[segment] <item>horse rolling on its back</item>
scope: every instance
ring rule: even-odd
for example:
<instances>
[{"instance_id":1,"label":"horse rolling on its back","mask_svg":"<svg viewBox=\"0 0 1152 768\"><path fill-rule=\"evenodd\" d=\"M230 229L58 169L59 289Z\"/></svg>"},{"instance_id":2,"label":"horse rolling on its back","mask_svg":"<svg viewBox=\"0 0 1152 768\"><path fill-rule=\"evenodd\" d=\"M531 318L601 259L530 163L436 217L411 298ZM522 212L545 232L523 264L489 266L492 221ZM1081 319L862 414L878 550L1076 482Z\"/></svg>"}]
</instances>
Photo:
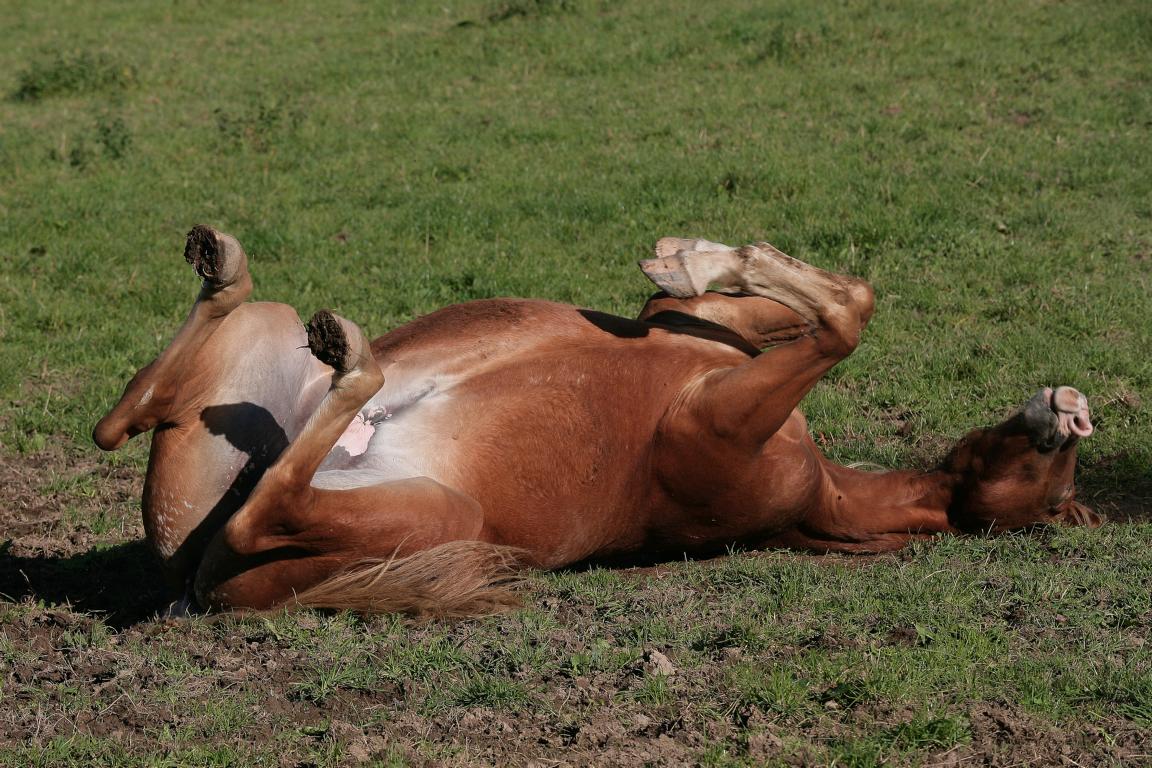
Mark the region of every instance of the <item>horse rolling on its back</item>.
<instances>
[{"instance_id":1,"label":"horse rolling on its back","mask_svg":"<svg viewBox=\"0 0 1152 768\"><path fill-rule=\"evenodd\" d=\"M665 238L641 268L660 288L634 320L545 301L501 298L449 306L370 342L354 323L323 310L304 327L286 304L246 302L253 286L244 251L232 236L199 226L189 233L185 256L203 280L199 295L171 344L131 380L118 404L97 424L93 438L102 449L115 450L131 436L155 428L143 500L144 525L172 586L204 609L265 608L289 603L361 610L470 615L503 607L512 599L505 580L514 563L554 568L592 559L716 554L733 545L852 552L882 552L934 534L1021 529L1044 523L1099 525L1100 517L1073 499L1076 444L1093 430L1085 397L1070 387L1043 388L1005 423L966 435L934 471L862 472L828 462L813 442L797 405L821 376L854 350L874 308L869 284L807 265L762 242L737 249L706 241Z\"/></svg>"}]
</instances>

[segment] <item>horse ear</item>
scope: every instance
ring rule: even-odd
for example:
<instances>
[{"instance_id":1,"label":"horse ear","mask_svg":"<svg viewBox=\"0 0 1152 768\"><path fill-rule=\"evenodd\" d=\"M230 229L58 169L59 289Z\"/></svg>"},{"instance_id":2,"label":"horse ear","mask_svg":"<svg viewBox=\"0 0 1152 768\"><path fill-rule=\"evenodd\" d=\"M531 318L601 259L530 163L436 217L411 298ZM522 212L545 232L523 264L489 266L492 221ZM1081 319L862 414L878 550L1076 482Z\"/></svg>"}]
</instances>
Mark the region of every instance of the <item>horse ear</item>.
<instances>
[{"instance_id":1,"label":"horse ear","mask_svg":"<svg viewBox=\"0 0 1152 768\"><path fill-rule=\"evenodd\" d=\"M1082 526L1092 528L1096 528L1101 526L1106 521L1106 517L1094 511L1088 507L1078 502L1073 501L1067 510L1062 512L1059 519L1063 524L1074 526Z\"/></svg>"}]
</instances>

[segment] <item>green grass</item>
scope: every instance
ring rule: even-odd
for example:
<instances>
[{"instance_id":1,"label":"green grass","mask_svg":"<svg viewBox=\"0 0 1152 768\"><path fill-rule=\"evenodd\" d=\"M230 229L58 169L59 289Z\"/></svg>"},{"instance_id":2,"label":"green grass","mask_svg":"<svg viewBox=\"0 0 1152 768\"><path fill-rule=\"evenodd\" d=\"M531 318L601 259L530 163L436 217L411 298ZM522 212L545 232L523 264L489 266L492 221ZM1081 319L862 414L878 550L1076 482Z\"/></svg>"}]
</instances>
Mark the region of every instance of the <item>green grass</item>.
<instances>
[{"instance_id":1,"label":"green grass","mask_svg":"<svg viewBox=\"0 0 1152 768\"><path fill-rule=\"evenodd\" d=\"M128 374L163 345L192 298L194 282L179 258L180 238L192 222L207 221L237 235L254 256L259 298L289 301L305 312L331 304L377 333L449 301L488 295L528 294L632 313L649 288L631 264L663 233L696 233L736 243L766 237L797 256L871 278L879 292L879 311L861 350L810 397L807 412L837 455L892 464L904 460L924 436L952 435L999 416L1043 383L1069 383L1090 393L1104 427L1084 451L1109 479L1130 477L1151 461L1147 391L1150 182L1146 146L1149 105L1145 59L1152 23L1138 2L1086 13L1076 4L881 6L858 2L821 6L731 2L700 7L655 4L571 2L293 10L206 4L193 12L143 4L68 13L68 53L61 53L58 15L47 8L14 10L16 44L2 54L12 96L0 105L0 191L6 367L0 389L14 401L3 436L9 448L28 451L61 434L79 442ZM129 87L108 91L108 71L136 71ZM911 422L909 440L894 439L894 415ZM16 97L30 80L41 85L35 102Z\"/></svg>"},{"instance_id":2,"label":"green grass","mask_svg":"<svg viewBox=\"0 0 1152 768\"><path fill-rule=\"evenodd\" d=\"M524 612L471 625L411 629L399 621L287 617L203 626L157 639L86 625L55 641L81 657L122 654L161 671L129 698L170 715L131 738L65 734L25 746L0 742L0 765L223 765L268 762L285 749L304 763L339 765L352 747L328 731L283 731L276 742L246 743L269 689L216 664L208 650L226 646L232 655L283 654L285 707L335 711L366 734L400 733L368 750L379 763L484 760L484 747L418 729L404 717L456 718L473 711L576 730L601 716L685 723L706 735L679 757L711 765L758 764L797 754L840 765L919 762L950 749L981 749L978 705L1010 706L1034 728L1076 729L1122 745L1126 728L1151 729L1148 502L1152 495L1152 152L1152 13L1144 2L673 2L608 0L264 5L210 1L194 4L123 2L69 6L0 2L7 32L0 71L0 446L29 467L51 451L142 474L148 441L97 458L87 434L131 374L164 346L187 310L197 286L180 254L184 232L202 222L236 235L252 256L257 298L290 302L304 315L329 306L378 334L449 302L496 295L537 296L631 315L651 289L633 265L660 235L687 234L738 244L764 238L803 260L871 279L879 308L859 350L815 389L802 406L824 450L836 460L924 466L969 428L995 421L1042 385L1071 384L1088 393L1099 431L1082 446L1081 479L1089 503L1132 524L1027 537L958 539L915 545L902 556L869 560L772 555L675 566L659 580L607 570L541 576ZM106 538L127 537L128 502L111 495L109 473L44 471L40 492L61 510L54 537L78 528ZM58 695L37 680L3 680L4 702L102 713L112 700L82 680ZM0 655L26 664L44 651L29 641L46 607L3 602ZM653 648L669 655L679 672L668 679L644 676L642 658ZM234 705L205 704L201 679L242 690ZM243 635L258 651L227 646Z\"/></svg>"},{"instance_id":3,"label":"green grass","mask_svg":"<svg viewBox=\"0 0 1152 768\"><path fill-rule=\"evenodd\" d=\"M266 753L267 699L290 702L278 719L278 747L326 765L340 765L348 732L387 735L379 754L458 756L469 739L435 730L437 722L481 740L493 721L518 724L501 737L514 745L519 733L581 732L607 720L622 724L621 738L641 741L665 730L719 734L716 742L680 756L713 764L758 764L746 743L767 729L781 740L785 751L845 765L908 764L973 742L982 707L1007 708L1034 730L1016 732L1025 745L1044 727L1097 733L1100 739L1152 729L1147 589L1152 570L1141 558L1094 558L1092 546L1128 553L1147 543L1147 530L1138 526L1114 526L1090 537L1079 530L1041 536L941 541L900 558L800 557L790 553L739 555L718 562L682 564L663 574L612 573L627 614L603 614L600 573L540 575L524 611L474 622L414 627L397 620L294 614L110 633L98 622L58 630L50 646L79 671L96 659L112 666L96 679L113 681L94 690L83 673L58 685L16 680L3 694L21 707L31 694L44 710L65 712L80 723L113 707L150 714L134 736L39 741L41 751L0 743L0 759L46 759L48 764L163 764L227 759L258 765ZM8 618L5 658L23 666L17 618ZM676 670L670 677L648 672L644 660L653 648L669 656ZM655 636L635 631L641 611L660 612L664 628ZM770 607L802 583L779 613ZM534 735L514 748L532 753ZM40 616L44 609L29 606L25 615Z\"/></svg>"}]
</instances>

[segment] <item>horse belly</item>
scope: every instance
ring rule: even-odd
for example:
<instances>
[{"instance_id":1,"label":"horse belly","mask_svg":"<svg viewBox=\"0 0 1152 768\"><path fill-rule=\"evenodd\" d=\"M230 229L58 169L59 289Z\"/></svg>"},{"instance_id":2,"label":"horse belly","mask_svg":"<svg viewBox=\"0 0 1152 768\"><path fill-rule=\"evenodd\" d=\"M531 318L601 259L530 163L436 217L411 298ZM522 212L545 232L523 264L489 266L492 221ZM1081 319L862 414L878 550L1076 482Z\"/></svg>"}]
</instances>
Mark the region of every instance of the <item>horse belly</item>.
<instances>
[{"instance_id":1,"label":"horse belly","mask_svg":"<svg viewBox=\"0 0 1152 768\"><path fill-rule=\"evenodd\" d=\"M452 413L454 377L434 375L406 376L387 384L362 407L314 476L312 485L319 488L342 489L361 487L416 477L428 477L445 483L448 468L453 464L455 437L442 424Z\"/></svg>"},{"instance_id":2,"label":"horse belly","mask_svg":"<svg viewBox=\"0 0 1152 768\"><path fill-rule=\"evenodd\" d=\"M616 355L609 346L584 355L577 350L539 357L468 382L461 390L456 424L460 437L454 468L455 487L476 499L485 509L486 535L491 539L532 550L545 567L632 549L641 544L652 508L653 485L652 459L655 428L676 385L676 374L661 375L659 362L641 366L631 354Z\"/></svg>"}]
</instances>

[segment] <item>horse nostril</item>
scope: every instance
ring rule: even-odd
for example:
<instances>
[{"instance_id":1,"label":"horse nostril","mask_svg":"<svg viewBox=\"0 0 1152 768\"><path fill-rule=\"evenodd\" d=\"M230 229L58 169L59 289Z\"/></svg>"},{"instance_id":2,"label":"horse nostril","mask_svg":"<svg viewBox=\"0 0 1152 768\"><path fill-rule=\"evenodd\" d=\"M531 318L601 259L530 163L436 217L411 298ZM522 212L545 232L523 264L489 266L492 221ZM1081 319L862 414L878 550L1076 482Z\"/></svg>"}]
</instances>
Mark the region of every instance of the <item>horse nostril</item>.
<instances>
[{"instance_id":1,"label":"horse nostril","mask_svg":"<svg viewBox=\"0 0 1152 768\"><path fill-rule=\"evenodd\" d=\"M1071 424L1071 431L1075 434L1081 437L1085 437L1089 436L1093 433L1094 428L1089 418L1085 414L1081 413L1073 417Z\"/></svg>"}]
</instances>

